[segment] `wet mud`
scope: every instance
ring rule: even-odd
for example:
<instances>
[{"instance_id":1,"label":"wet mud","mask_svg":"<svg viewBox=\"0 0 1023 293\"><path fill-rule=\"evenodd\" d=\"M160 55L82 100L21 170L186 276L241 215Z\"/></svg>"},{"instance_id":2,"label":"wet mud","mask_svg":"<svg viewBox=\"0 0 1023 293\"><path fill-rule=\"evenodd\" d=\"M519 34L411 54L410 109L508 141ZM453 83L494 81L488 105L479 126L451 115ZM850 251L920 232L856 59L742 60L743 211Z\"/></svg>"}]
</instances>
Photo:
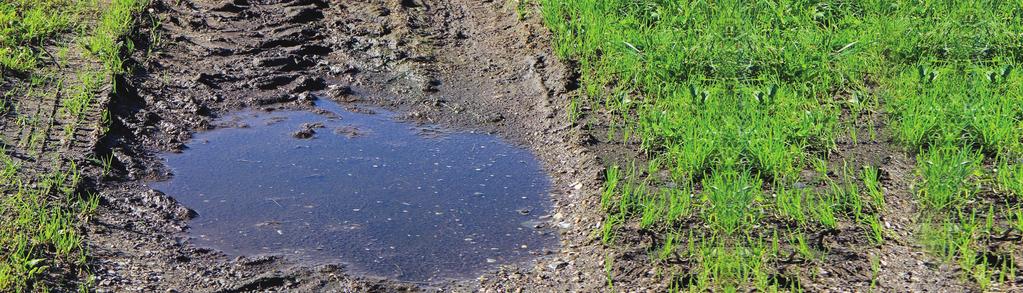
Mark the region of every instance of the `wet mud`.
<instances>
[{"instance_id":1,"label":"wet mud","mask_svg":"<svg viewBox=\"0 0 1023 293\"><path fill-rule=\"evenodd\" d=\"M89 249L92 253L98 291L140 291L215 292L284 291L294 292L501 291L520 289L547 291L593 291L603 287L601 248L590 235L600 216L593 211L603 165L576 139L579 132L564 113L574 86L570 67L558 61L549 47L549 35L537 16L521 20L513 5L502 1L327 1L323 0L267 1L242 0L214 1L155 1L148 16L160 19L161 26L140 31L156 30L164 41L152 45L150 36L140 35L133 39L142 50L133 56L132 74L121 80L109 106L113 119L110 132L96 148L99 155L113 157L112 173L93 183L102 198L99 214L87 228ZM316 97L336 102L352 113L374 113L376 108L394 112L397 120L493 134L538 156L542 170L551 175L549 213L525 215L536 218L531 224L553 228L561 242L532 260L489 267L484 272L458 279L405 281L366 274L344 263L310 264L286 255L235 255L200 245L189 237L192 221L202 218L201 212L145 184L171 178L172 171L161 158L161 153L186 153L196 134L221 127L216 121L239 111L316 111ZM329 127L309 123L292 132L296 137L310 139L325 135L357 137L368 133L360 127Z\"/></svg>"}]
</instances>

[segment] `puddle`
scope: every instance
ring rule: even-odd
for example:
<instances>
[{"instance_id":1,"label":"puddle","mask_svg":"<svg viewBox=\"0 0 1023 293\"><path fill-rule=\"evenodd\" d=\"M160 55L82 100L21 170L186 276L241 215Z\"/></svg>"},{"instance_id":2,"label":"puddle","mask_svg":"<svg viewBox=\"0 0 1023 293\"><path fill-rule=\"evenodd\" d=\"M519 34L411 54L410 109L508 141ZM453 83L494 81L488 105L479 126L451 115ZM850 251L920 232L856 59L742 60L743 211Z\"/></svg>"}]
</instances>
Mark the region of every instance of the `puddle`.
<instances>
[{"instance_id":1,"label":"puddle","mask_svg":"<svg viewBox=\"0 0 1023 293\"><path fill-rule=\"evenodd\" d=\"M320 101L318 107L339 115L341 119L305 111L275 112L245 112L223 120L244 127L222 128L197 134L184 152L162 156L174 174L172 180L148 184L199 212L189 231L195 245L218 249L230 255L278 254L309 263L346 263L356 271L408 281L437 281L449 278L472 278L483 270L528 259L531 255L558 245L551 230L534 228L549 208L549 179L530 152L506 143L493 136L422 127L394 121L389 113L365 114L347 112L331 102ZM298 139L293 134L311 123L322 123L311 139Z\"/></svg>"}]
</instances>

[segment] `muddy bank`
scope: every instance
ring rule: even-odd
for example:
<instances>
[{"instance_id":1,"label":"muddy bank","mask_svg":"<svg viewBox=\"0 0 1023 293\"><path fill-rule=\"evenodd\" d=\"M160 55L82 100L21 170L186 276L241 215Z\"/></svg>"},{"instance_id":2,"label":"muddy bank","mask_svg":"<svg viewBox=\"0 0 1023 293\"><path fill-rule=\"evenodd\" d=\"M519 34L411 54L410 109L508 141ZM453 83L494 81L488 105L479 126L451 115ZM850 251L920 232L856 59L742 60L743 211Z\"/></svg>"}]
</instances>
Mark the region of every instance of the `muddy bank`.
<instances>
[{"instance_id":1,"label":"muddy bank","mask_svg":"<svg viewBox=\"0 0 1023 293\"><path fill-rule=\"evenodd\" d=\"M535 15L521 21L513 6L503 1L356 1L332 2L324 0L270 1L153 1L151 15L160 20L160 44L150 44L145 34L135 38L140 47L152 46L152 55L136 54L133 75L118 82L118 93L109 106L114 120L110 133L97 149L101 156L113 155L113 173L94 183L103 199L97 219L87 227L89 248L92 253L99 291L377 291L484 290L503 291L519 288L541 291L594 291L604 287L602 247L590 235L600 216L594 213L602 165L585 147L565 112L573 85L570 68L556 60L549 48L549 34ZM310 109L317 95L337 101L355 112L373 105L398 112L402 119L494 133L534 151L552 177L553 208L548 225L559 227L562 248L529 263L509 265L475 279L424 284L402 283L350 273L343 265L306 266L284 257L228 257L221 252L197 247L186 241L189 220L197 214L169 197L146 188L141 182L168 178L168 172L156 154L180 151L194 132L214 128L214 119L242 109Z\"/></svg>"}]
</instances>

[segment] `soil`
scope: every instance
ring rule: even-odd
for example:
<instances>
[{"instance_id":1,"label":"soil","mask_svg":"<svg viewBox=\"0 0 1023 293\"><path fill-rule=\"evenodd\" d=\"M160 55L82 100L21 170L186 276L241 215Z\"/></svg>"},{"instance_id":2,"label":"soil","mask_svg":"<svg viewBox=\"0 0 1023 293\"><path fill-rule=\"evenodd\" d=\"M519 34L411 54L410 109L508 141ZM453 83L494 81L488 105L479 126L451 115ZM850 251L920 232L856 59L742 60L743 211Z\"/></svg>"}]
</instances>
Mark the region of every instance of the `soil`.
<instances>
[{"instance_id":1,"label":"soil","mask_svg":"<svg viewBox=\"0 0 1023 293\"><path fill-rule=\"evenodd\" d=\"M97 291L232 292L261 291L315 292L524 291L549 292L592 292L608 290L605 256L616 259L611 269L615 288L632 292L663 292L672 281L660 275L645 253L650 244L625 231L623 244L605 248L594 232L602 220L598 202L605 163L644 159L635 146L599 140L607 134L607 123L591 116L586 126L570 122L568 108L577 83L573 66L558 60L550 47L551 37L538 15L519 15L513 1L493 0L155 0L144 19L157 19L161 25L140 30L157 32L159 39L143 33L133 37L139 51L133 55L132 73L118 81L108 105L114 122L95 150L75 149L74 153L114 157L113 173L103 177L92 171L88 185L102 196L99 214L85 227ZM314 99L331 99L359 113L378 106L400 114L404 120L493 133L532 150L552 177L550 226L560 228L561 249L527 263L509 264L473 279L428 283L406 283L353 273L343 264L311 266L276 256L229 256L214 250L192 246L187 240L188 221L197 214L172 198L146 187L144 182L169 178L170 174L158 158L159 152L181 152L193 133L214 128L214 119L241 110L313 109ZM880 291L970 291L954 271L925 255L913 242L912 172L914 160L885 140L841 144L837 157L861 158L879 166L888 179L883 181L890 208L882 214L892 233L883 248L872 248L854 227L840 227L838 232L819 235L817 240L829 250L827 265L799 282L809 291L869 291L871 275L868 256L881 256ZM360 129L318 129L311 125L295 136L311 136L314 131L333 131L358 135Z\"/></svg>"},{"instance_id":2,"label":"soil","mask_svg":"<svg viewBox=\"0 0 1023 293\"><path fill-rule=\"evenodd\" d=\"M603 287L602 248L590 235L600 216L593 213L603 165L572 137L577 132L564 112L573 83L570 68L557 60L549 47L549 34L536 17L520 20L513 6L505 1L421 1L417 0L329 2L325 0L265 1L155 1L149 15L161 20L158 30L163 44L149 44L145 35L134 40L142 47L152 46L151 55L136 54L133 74L117 83L119 87L110 107L115 122L97 152L115 157L115 173L95 183L103 199L98 217L87 228L99 291L239 292L244 291L506 291L523 288L540 291L595 291ZM218 251L191 246L187 240L188 220L196 214L165 195L145 187L144 181L165 179L170 175L156 156L159 152L181 152L192 133L215 127L213 119L241 109L311 109L315 98L332 99L358 112L371 106L396 111L405 120L492 133L533 150L552 177L554 207L548 220L561 230L562 249L528 263L507 265L474 279L427 284L404 283L349 273L344 264L309 266L278 256L230 257Z\"/></svg>"}]
</instances>

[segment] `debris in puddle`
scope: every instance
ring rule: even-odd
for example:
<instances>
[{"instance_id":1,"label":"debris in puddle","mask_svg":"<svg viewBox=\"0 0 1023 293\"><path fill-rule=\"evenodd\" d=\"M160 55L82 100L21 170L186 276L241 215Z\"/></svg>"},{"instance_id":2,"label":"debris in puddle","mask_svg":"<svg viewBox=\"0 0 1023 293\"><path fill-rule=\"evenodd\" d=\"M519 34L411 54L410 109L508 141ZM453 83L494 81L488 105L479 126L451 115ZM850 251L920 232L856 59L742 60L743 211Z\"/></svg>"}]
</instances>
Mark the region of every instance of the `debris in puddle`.
<instances>
[{"instance_id":1,"label":"debris in puddle","mask_svg":"<svg viewBox=\"0 0 1023 293\"><path fill-rule=\"evenodd\" d=\"M175 172L170 182L152 184L204 215L193 219L189 233L205 235L201 242L233 254L277 252L314 262L343 261L367 271L385 275L394 273L392 263L403 267L403 275L393 277L409 280L424 280L443 275L458 275L483 269L478 259L491 259L491 263L514 261L536 254L527 248L554 245L555 234L542 231L550 226L546 220L536 219L532 214L545 214L548 205L542 199L550 183L531 154L487 135L443 131L424 137L419 127L389 120L386 116L347 112L326 100L318 100L319 108L345 116L345 121L326 119L324 113L276 111L271 114L247 113L238 122L252 122L253 130L220 129L198 134L195 141L210 140L210 144L190 146L184 153L166 156L167 165ZM271 214L289 221L251 220ZM436 262L417 261L422 255L430 255ZM315 133L322 128L334 129L327 133ZM294 140L288 134L303 138L316 140ZM260 222L255 227L238 224ZM380 249L389 250L388 254L379 254ZM270 124L264 115L273 115ZM365 206L376 203L372 210Z\"/></svg>"},{"instance_id":2,"label":"debris in puddle","mask_svg":"<svg viewBox=\"0 0 1023 293\"><path fill-rule=\"evenodd\" d=\"M354 138L362 135L363 134L361 130L355 126L347 125L348 126L343 126L335 128L334 131L335 134L342 135L348 138Z\"/></svg>"},{"instance_id":3,"label":"debris in puddle","mask_svg":"<svg viewBox=\"0 0 1023 293\"><path fill-rule=\"evenodd\" d=\"M296 138L303 139L307 139L312 138L315 133L316 132L312 129L302 129L293 133L292 136Z\"/></svg>"},{"instance_id":4,"label":"debris in puddle","mask_svg":"<svg viewBox=\"0 0 1023 293\"><path fill-rule=\"evenodd\" d=\"M288 117L278 116L274 116L276 117L272 117L266 120L265 125L271 125L285 121L287 118Z\"/></svg>"},{"instance_id":5,"label":"debris in puddle","mask_svg":"<svg viewBox=\"0 0 1023 293\"><path fill-rule=\"evenodd\" d=\"M308 139L313 137L316 133L315 129L319 129L325 127L323 123L319 122L313 123L304 123L300 126L300 130L297 131L292 134L293 137L301 139Z\"/></svg>"}]
</instances>

